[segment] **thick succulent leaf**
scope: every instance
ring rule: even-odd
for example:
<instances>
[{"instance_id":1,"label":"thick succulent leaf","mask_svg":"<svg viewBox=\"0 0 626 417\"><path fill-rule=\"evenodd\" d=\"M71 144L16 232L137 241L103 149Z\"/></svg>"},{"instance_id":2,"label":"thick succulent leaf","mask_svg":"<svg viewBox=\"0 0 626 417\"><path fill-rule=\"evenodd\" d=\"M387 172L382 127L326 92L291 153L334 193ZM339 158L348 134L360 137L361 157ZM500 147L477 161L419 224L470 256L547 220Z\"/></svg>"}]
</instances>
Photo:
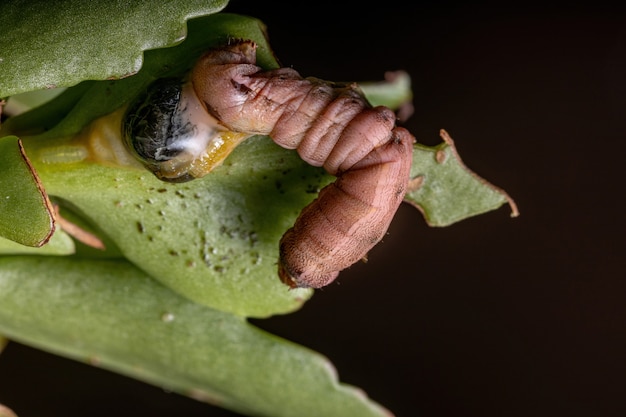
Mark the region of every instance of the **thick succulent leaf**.
<instances>
[{"instance_id":1,"label":"thick succulent leaf","mask_svg":"<svg viewBox=\"0 0 626 417\"><path fill-rule=\"evenodd\" d=\"M312 200L327 178L317 169L306 166L295 153L283 150L264 137L254 137L240 145L223 165L204 178L183 184L164 183L145 170L103 166L91 163L57 164L41 163L41 149L32 149L31 154L49 193L71 203L91 224L106 225L105 232L127 258L155 278L196 302L244 316L264 317L297 309L312 293L304 289L290 290L277 278L278 240L293 222L302 207Z\"/></svg>"},{"instance_id":2,"label":"thick succulent leaf","mask_svg":"<svg viewBox=\"0 0 626 417\"><path fill-rule=\"evenodd\" d=\"M0 138L0 214L0 236L24 245L36 247L42 245L48 241L54 230L54 221L51 206L47 196L41 186L37 175L23 151L21 142L14 136Z\"/></svg>"},{"instance_id":3,"label":"thick succulent leaf","mask_svg":"<svg viewBox=\"0 0 626 417\"><path fill-rule=\"evenodd\" d=\"M37 0L33 1L5 0L0 5L0 27L4 29L0 41L0 98L23 92L53 87L70 86L87 79L101 80L126 77L138 71L142 64L144 50L170 46L181 41L186 35L186 19L217 12L226 6L227 0L175 0L155 2L88 2L80 0L67 0L55 1L53 7L49 1Z\"/></svg>"},{"instance_id":4,"label":"thick succulent leaf","mask_svg":"<svg viewBox=\"0 0 626 417\"><path fill-rule=\"evenodd\" d=\"M125 374L180 393L252 416L305 416L346 417L390 416L389 412L367 398L361 391L339 383L334 369L327 359L307 349L259 330L241 318L205 307L179 296L125 262L70 259L66 257L2 257L0 265L0 332L12 339Z\"/></svg>"},{"instance_id":5,"label":"thick succulent leaf","mask_svg":"<svg viewBox=\"0 0 626 417\"><path fill-rule=\"evenodd\" d=\"M494 210L505 204L509 204L512 211L511 216L518 216L518 210L513 200L501 189L491 184L474 173L464 165L455 149L453 141L443 129L440 136L445 140L440 145L432 147L416 144L414 151L410 188L404 200L419 208L430 226L447 226L466 218Z\"/></svg>"}]
</instances>

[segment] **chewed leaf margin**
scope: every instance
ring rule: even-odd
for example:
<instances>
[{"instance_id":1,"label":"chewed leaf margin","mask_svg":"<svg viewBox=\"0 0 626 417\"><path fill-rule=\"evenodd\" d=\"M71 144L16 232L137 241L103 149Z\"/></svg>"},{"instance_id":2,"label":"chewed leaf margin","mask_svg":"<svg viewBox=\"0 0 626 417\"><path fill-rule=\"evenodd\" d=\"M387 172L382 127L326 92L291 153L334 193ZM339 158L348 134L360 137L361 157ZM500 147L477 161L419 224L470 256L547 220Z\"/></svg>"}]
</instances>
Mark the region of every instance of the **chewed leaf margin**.
<instances>
[{"instance_id":1,"label":"chewed leaf margin","mask_svg":"<svg viewBox=\"0 0 626 417\"><path fill-rule=\"evenodd\" d=\"M470 217L485 213L498 208L505 204L509 205L511 209L511 217L519 216L519 211L515 202L504 190L490 183L472 171L463 163L449 134L443 128L439 133L443 140L442 144L432 147L419 144L414 145L414 154L409 189L404 200L421 211L428 225L434 227L444 227Z\"/></svg>"}]
</instances>

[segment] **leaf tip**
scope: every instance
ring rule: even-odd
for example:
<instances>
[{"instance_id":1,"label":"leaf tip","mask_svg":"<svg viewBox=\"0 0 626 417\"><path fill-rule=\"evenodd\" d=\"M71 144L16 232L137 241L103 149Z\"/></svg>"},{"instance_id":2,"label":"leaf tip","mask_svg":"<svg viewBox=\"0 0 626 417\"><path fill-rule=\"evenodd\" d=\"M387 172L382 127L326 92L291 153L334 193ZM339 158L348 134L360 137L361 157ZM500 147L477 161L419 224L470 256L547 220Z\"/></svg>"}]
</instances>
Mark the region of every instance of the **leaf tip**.
<instances>
[{"instance_id":1,"label":"leaf tip","mask_svg":"<svg viewBox=\"0 0 626 417\"><path fill-rule=\"evenodd\" d=\"M510 195L503 189L492 184L475 173L466 166L462 161L454 143L454 141L449 134L445 129L440 129L440 136L445 143L449 146L453 154L464 169L478 180L488 187L500 194L509 205L511 210L510 218L518 217L520 214L518 207L516 203Z\"/></svg>"}]
</instances>

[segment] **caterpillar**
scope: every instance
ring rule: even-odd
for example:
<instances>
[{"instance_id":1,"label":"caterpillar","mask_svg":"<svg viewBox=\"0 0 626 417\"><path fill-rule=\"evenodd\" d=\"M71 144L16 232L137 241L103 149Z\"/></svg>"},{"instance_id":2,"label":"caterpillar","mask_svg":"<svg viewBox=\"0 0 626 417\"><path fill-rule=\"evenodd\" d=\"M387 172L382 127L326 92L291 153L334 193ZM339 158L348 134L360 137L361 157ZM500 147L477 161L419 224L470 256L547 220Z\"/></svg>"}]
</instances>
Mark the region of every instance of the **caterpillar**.
<instances>
[{"instance_id":1,"label":"caterpillar","mask_svg":"<svg viewBox=\"0 0 626 417\"><path fill-rule=\"evenodd\" d=\"M290 67L265 71L256 64L256 45L253 41L239 40L207 52L195 64L185 85L165 88L175 92L175 101L180 99L180 92L191 87L206 114L218 121L217 135L240 134L233 142L233 147L246 137L257 134L266 135L283 148L294 149L306 163L323 168L337 179L322 189L316 199L303 209L293 225L281 238L279 245L278 276L282 282L292 288L301 287L321 288L333 282L341 271L361 260L384 236L407 190L415 138L404 128L396 126L396 114L387 107L371 105L355 83L333 83L310 77L304 78ZM163 144L156 146L152 138L148 147L140 148L141 157L161 179L172 181L185 181L201 175L198 171L190 175L183 167L194 166L200 157L198 151L185 158L173 175L163 175L158 169L164 163L171 165L188 147L189 140L177 141L168 140L169 154L155 157L155 150L162 150ZM133 137L146 131L146 116L136 117L137 107L129 113L126 131L127 141L138 152ZM174 123L178 127L186 125L188 118ZM166 111L172 111L172 103L166 99ZM172 131L170 120L165 117L167 130ZM175 114L185 114L180 105ZM149 131L151 137L160 136L153 130ZM206 140L199 147L207 146ZM194 130L188 126L184 131ZM158 100L165 101L159 94Z\"/></svg>"}]
</instances>

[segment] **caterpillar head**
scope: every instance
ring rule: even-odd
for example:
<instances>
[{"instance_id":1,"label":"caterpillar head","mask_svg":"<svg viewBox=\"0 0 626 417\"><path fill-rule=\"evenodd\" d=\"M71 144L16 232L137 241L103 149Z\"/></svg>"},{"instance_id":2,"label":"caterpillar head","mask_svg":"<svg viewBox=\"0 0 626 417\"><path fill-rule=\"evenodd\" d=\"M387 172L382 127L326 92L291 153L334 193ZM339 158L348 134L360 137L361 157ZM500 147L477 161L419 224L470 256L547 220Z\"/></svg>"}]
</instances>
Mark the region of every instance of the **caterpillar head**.
<instances>
[{"instance_id":1,"label":"caterpillar head","mask_svg":"<svg viewBox=\"0 0 626 417\"><path fill-rule=\"evenodd\" d=\"M209 114L203 104L199 101L191 83L175 78L168 78L156 81L130 105L124 117L122 134L126 147L145 167L160 179L167 182L183 182L204 176L221 163L240 142L251 135L229 131L221 125L219 121Z\"/></svg>"}]
</instances>

